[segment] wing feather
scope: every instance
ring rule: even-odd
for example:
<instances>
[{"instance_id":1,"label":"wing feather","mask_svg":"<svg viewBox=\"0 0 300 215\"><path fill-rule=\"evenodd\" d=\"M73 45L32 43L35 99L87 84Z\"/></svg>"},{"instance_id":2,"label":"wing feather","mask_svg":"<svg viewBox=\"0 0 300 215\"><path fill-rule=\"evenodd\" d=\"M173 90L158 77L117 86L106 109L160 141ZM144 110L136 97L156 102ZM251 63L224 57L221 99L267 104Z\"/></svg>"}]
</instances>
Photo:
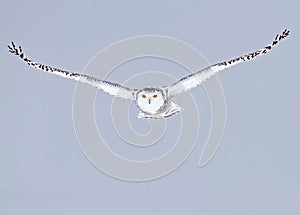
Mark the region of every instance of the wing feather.
<instances>
[{"instance_id":1,"label":"wing feather","mask_svg":"<svg viewBox=\"0 0 300 215\"><path fill-rule=\"evenodd\" d=\"M238 57L230 60L212 65L207 67L202 70L192 74L188 76L181 79L170 86L165 87L168 91L170 97L186 92L197 86L205 81L218 72L224 69L228 68L232 66L258 57L267 53L275 45L281 40L288 36L290 32L290 31L286 29L279 35L277 35L271 44L261 49L243 56Z\"/></svg>"},{"instance_id":2,"label":"wing feather","mask_svg":"<svg viewBox=\"0 0 300 215\"><path fill-rule=\"evenodd\" d=\"M106 81L97 78L82 74L74 73L55 68L36 62L33 61L25 57L21 47L22 46L16 47L14 43L12 41L11 45L12 46L8 45L9 51L13 54L17 56L18 56L30 66L31 66L40 70L55 74L59 76L75 80L80 82L85 83L102 90L107 93L113 96L115 96L124 99L134 100L134 94L136 90L131 89L127 87L125 87L119 84Z\"/></svg>"}]
</instances>

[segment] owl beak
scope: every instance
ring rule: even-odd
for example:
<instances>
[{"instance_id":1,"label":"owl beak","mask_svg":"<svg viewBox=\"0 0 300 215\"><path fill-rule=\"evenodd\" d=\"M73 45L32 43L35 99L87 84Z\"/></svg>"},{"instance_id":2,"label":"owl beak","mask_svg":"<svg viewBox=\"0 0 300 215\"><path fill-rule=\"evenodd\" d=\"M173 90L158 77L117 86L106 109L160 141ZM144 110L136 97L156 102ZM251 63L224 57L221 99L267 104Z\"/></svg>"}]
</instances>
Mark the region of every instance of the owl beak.
<instances>
[{"instance_id":1,"label":"owl beak","mask_svg":"<svg viewBox=\"0 0 300 215\"><path fill-rule=\"evenodd\" d=\"M148 100L150 105L151 102L151 99Z\"/></svg>"}]
</instances>

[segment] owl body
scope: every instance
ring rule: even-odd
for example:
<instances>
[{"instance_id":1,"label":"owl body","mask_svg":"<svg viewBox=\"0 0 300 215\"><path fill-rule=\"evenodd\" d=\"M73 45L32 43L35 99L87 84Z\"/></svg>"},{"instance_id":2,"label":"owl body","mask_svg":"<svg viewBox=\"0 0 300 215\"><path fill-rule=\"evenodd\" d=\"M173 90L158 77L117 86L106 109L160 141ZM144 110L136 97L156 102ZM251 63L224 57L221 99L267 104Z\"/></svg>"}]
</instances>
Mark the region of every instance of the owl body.
<instances>
[{"instance_id":1,"label":"owl body","mask_svg":"<svg viewBox=\"0 0 300 215\"><path fill-rule=\"evenodd\" d=\"M135 102L137 106L140 110L138 117L139 119L144 118L153 118L158 119L168 117L173 115L182 111L183 109L172 101L168 94L167 90L163 88L148 87L137 91L136 95L135 96Z\"/></svg>"}]
</instances>

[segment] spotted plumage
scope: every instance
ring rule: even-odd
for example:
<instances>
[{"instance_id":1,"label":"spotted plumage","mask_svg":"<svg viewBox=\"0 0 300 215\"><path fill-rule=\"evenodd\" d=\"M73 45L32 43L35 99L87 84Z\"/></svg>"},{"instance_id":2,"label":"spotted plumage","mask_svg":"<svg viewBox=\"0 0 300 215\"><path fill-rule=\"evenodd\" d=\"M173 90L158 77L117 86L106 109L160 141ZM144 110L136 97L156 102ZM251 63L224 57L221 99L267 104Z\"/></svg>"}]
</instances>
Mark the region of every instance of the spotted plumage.
<instances>
[{"instance_id":1,"label":"spotted plumage","mask_svg":"<svg viewBox=\"0 0 300 215\"><path fill-rule=\"evenodd\" d=\"M172 98L177 95L188 91L202 83L219 71L230 67L239 63L251 60L265 54L272 49L273 46L289 35L290 31L286 29L279 35L277 35L271 44L254 52L223 62L212 65L181 79L169 86L157 87L148 87L141 89L131 89L122 85L95 78L87 75L76 73L66 71L32 61L25 56L20 45L18 47L12 42L8 47L10 52L18 56L30 66L48 72L64 77L88 84L114 96L125 99L134 100L140 111L137 118L153 118L157 119L171 116L182 111L183 109L172 101Z\"/></svg>"}]
</instances>

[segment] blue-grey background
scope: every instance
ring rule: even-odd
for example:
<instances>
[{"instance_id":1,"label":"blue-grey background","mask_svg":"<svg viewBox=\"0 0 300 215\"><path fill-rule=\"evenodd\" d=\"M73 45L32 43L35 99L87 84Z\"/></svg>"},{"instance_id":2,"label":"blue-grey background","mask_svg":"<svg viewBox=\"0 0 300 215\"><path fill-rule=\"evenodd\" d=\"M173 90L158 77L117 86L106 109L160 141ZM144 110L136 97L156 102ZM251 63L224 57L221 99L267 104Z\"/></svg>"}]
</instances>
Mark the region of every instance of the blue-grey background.
<instances>
[{"instance_id":1,"label":"blue-grey background","mask_svg":"<svg viewBox=\"0 0 300 215\"><path fill-rule=\"evenodd\" d=\"M0 102L0 215L29 214L212 214L299 214L300 172L300 145L300 74L297 66L299 54L299 2L295 0L281 1L176 1L166 0L146 2L138 1L37 1L1 1L0 14ZM175 37L188 43L200 51L212 63L238 56L266 45L285 28L291 29L291 36L280 44L269 54L254 61L236 66L219 74L226 97L228 112L228 120L222 144L214 159L204 168L197 168L198 159L209 130L209 114L208 101L201 87L193 94L200 106L198 111L203 122L197 146L186 162L170 175L154 181L139 183L121 181L106 175L91 165L80 150L72 124L72 101L75 82L38 71L29 67L8 53L6 46L12 40L22 45L27 55L38 61L73 71L80 72L97 52L118 40L137 35L154 34ZM119 68L110 80L125 81L130 76ZM173 65L176 70L169 73L179 78L187 72ZM102 94L104 101L111 102L110 98ZM146 69L160 70L157 65ZM138 61L135 68L143 68Z\"/></svg>"}]
</instances>

